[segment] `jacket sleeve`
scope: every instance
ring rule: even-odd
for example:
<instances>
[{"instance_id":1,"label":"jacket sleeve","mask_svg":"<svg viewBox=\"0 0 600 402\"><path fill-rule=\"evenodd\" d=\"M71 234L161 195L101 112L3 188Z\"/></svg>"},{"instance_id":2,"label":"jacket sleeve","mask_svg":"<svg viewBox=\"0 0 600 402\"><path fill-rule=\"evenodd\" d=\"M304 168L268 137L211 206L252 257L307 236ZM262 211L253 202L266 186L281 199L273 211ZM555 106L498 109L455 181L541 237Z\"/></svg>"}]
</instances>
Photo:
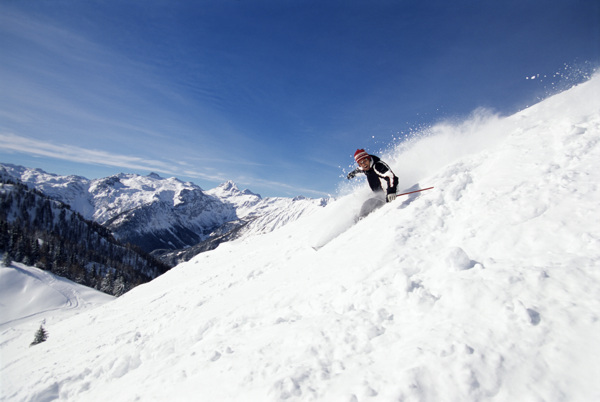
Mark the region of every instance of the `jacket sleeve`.
<instances>
[{"instance_id":1,"label":"jacket sleeve","mask_svg":"<svg viewBox=\"0 0 600 402\"><path fill-rule=\"evenodd\" d=\"M347 179L351 179L355 177L358 174L362 174L366 173L362 170L363 169L357 168L351 172L347 175Z\"/></svg>"},{"instance_id":2,"label":"jacket sleeve","mask_svg":"<svg viewBox=\"0 0 600 402\"><path fill-rule=\"evenodd\" d=\"M397 189L398 179L392 171L387 164L379 160L373 167L378 176L382 179L381 180L387 184L386 190L387 194L397 193Z\"/></svg>"}]
</instances>

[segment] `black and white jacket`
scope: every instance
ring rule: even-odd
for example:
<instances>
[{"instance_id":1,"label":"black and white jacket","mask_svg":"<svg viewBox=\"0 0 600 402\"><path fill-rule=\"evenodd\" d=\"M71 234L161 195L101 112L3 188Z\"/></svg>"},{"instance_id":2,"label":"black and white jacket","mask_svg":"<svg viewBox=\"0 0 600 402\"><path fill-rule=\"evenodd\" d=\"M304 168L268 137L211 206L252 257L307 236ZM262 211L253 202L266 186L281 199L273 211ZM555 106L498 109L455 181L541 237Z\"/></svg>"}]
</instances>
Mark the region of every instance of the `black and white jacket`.
<instances>
[{"instance_id":1,"label":"black and white jacket","mask_svg":"<svg viewBox=\"0 0 600 402\"><path fill-rule=\"evenodd\" d=\"M360 167L356 169L348 174L348 179L353 178L357 174L361 173L366 175L370 188L375 192L380 192L384 191L388 194L395 194L397 191L398 179L389 166L378 157L370 154L371 160L371 168L368 170L362 170Z\"/></svg>"}]
</instances>

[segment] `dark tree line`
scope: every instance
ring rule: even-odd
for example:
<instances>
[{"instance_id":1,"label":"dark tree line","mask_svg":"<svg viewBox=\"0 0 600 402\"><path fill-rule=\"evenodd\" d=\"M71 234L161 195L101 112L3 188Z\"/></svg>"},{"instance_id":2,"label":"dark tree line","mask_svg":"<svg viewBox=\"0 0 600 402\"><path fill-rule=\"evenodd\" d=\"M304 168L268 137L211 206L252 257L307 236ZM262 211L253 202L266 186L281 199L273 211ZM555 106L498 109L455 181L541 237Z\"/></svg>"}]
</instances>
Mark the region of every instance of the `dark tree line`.
<instances>
[{"instance_id":1,"label":"dark tree line","mask_svg":"<svg viewBox=\"0 0 600 402\"><path fill-rule=\"evenodd\" d=\"M98 223L86 220L67 205L47 197L40 192L12 179L3 178L0 184L0 252L4 252L4 262L13 261L47 270L78 283L91 287L112 295L119 296L138 285L149 281L169 270L168 266L130 244L124 245L120 243L111 235L110 231Z\"/></svg>"}]
</instances>

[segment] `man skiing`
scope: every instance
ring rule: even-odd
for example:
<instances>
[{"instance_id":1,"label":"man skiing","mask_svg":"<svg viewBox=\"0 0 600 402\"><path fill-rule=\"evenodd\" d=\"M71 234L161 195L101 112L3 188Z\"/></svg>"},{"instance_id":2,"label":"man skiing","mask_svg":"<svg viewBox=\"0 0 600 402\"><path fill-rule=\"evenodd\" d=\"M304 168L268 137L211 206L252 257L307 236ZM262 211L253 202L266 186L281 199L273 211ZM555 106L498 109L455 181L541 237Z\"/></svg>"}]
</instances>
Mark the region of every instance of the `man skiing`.
<instances>
[{"instance_id":1,"label":"man skiing","mask_svg":"<svg viewBox=\"0 0 600 402\"><path fill-rule=\"evenodd\" d=\"M397 192L398 179L387 164L378 157L367 153L364 149L357 149L354 155L355 160L359 166L358 168L348 174L347 178L351 179L360 173L366 174L369 185L373 192L379 193L385 191L386 195L386 202L390 202L396 199L396 190Z\"/></svg>"}]
</instances>

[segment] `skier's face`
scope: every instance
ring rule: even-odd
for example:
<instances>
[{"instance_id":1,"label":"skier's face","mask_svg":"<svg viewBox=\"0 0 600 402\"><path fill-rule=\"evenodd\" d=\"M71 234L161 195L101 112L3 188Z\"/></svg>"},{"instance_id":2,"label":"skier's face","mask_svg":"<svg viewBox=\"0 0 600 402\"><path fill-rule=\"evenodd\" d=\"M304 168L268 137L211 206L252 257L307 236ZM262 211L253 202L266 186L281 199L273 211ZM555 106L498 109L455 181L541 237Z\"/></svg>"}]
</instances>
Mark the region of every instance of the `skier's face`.
<instances>
[{"instance_id":1,"label":"skier's face","mask_svg":"<svg viewBox=\"0 0 600 402\"><path fill-rule=\"evenodd\" d=\"M370 168L370 160L371 162L370 156L369 158L365 158L359 161L358 163L361 169L364 170L369 170Z\"/></svg>"}]
</instances>

